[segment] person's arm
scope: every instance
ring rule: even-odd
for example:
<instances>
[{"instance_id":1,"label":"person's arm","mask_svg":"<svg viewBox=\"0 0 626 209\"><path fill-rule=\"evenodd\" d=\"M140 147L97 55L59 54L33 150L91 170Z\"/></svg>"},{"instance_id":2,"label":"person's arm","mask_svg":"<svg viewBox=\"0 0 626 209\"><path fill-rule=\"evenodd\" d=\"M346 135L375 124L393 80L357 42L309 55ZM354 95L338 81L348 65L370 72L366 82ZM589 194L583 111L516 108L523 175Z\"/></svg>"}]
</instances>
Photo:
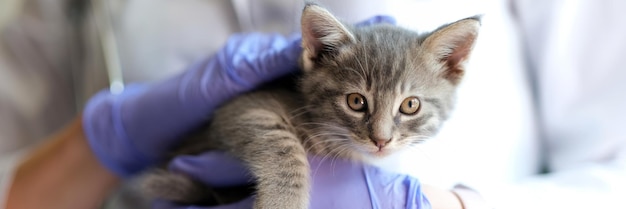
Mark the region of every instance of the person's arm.
<instances>
[{"instance_id":1,"label":"person's arm","mask_svg":"<svg viewBox=\"0 0 626 209\"><path fill-rule=\"evenodd\" d=\"M300 50L299 43L274 34L241 34L232 37L221 51L207 59L190 66L186 71L179 75L151 85L130 85L120 94L113 94L105 90L92 97L82 116L58 134L45 141L40 147L28 153L25 159L13 174L14 179L6 197L7 208L96 208L111 188L115 186L118 178L130 177L155 164L168 149L179 140L181 135L204 123L210 116L213 109L230 98L255 87L264 82L291 72L296 69L297 58ZM242 55L248 55L243 59L233 59Z\"/></svg>"},{"instance_id":2,"label":"person's arm","mask_svg":"<svg viewBox=\"0 0 626 209\"><path fill-rule=\"evenodd\" d=\"M36 209L40 208L53 209L57 208L70 209L74 208L78 209L97 208L102 202L104 198L117 184L118 178L100 164L92 152L88 145L83 132L80 117L64 129L30 153L19 165L14 176L12 185L9 190L6 209Z\"/></svg>"}]
</instances>

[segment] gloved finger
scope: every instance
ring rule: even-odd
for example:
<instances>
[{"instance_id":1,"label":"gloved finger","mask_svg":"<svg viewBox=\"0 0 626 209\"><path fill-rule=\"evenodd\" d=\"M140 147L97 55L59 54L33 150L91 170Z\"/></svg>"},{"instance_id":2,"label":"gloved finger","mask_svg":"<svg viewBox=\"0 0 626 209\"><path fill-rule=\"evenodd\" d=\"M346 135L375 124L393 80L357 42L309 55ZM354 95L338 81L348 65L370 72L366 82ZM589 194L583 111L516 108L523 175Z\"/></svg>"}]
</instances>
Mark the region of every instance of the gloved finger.
<instances>
[{"instance_id":1,"label":"gloved finger","mask_svg":"<svg viewBox=\"0 0 626 209\"><path fill-rule=\"evenodd\" d=\"M298 68L298 60L302 51L301 44L299 39L290 41L286 39L282 39L279 41L275 41L270 49L260 53L258 58L249 60L252 62L245 62L243 63L248 64L252 67L249 69L255 69L256 73L264 80L262 82L268 81L284 75L290 72L295 72Z\"/></svg>"},{"instance_id":2,"label":"gloved finger","mask_svg":"<svg viewBox=\"0 0 626 209\"><path fill-rule=\"evenodd\" d=\"M245 53L258 53L262 51L266 50L272 47L275 47L274 43L283 43L284 36L276 33L239 33L237 34L233 34L227 41L224 47L224 51L228 56L232 56L236 54Z\"/></svg>"},{"instance_id":3,"label":"gloved finger","mask_svg":"<svg viewBox=\"0 0 626 209\"><path fill-rule=\"evenodd\" d=\"M185 155L174 158L168 166L168 169L173 172L184 174L207 185L215 187L224 187L241 185L253 182L253 180L247 168L237 159L223 152L215 151L210 151L194 156Z\"/></svg>"},{"instance_id":4,"label":"gloved finger","mask_svg":"<svg viewBox=\"0 0 626 209\"><path fill-rule=\"evenodd\" d=\"M375 24L385 23L393 25L396 25L396 21L394 17L383 15L378 15L363 21L356 24L355 24L357 27L368 26Z\"/></svg>"},{"instance_id":5,"label":"gloved finger","mask_svg":"<svg viewBox=\"0 0 626 209\"><path fill-rule=\"evenodd\" d=\"M274 34L250 34L242 42L237 45L227 44L228 47L223 54L218 55L221 61L227 65L225 72L232 81L243 87L252 87L262 83L282 76L290 72L298 70L297 62L301 52L300 41L291 41L280 35Z\"/></svg>"},{"instance_id":6,"label":"gloved finger","mask_svg":"<svg viewBox=\"0 0 626 209\"><path fill-rule=\"evenodd\" d=\"M238 202L233 203L224 205L214 206L209 207L207 206L182 205L162 200L155 200L152 207L154 209L249 209L253 207L254 197L249 197L245 199Z\"/></svg>"}]
</instances>

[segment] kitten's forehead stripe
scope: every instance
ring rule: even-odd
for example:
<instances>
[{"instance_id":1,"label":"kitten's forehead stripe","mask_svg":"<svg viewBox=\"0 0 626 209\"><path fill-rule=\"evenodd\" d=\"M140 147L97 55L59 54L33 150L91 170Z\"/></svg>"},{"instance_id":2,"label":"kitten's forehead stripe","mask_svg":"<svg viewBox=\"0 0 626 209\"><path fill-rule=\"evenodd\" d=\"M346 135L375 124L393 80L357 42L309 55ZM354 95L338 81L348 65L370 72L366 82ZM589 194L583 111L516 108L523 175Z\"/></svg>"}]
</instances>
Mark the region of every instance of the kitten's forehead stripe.
<instances>
[{"instance_id":1,"label":"kitten's forehead stripe","mask_svg":"<svg viewBox=\"0 0 626 209\"><path fill-rule=\"evenodd\" d=\"M391 31L384 28L378 28L379 31L367 33L357 33L357 38L363 43L368 43L354 46L358 48L353 50L352 60L345 60L348 64L357 67L362 67L364 63L359 60L360 57L364 57L369 61L365 61L365 68L366 75L361 77L366 77L365 86L366 90L372 93L372 97L368 104L374 109L384 109L392 113L392 117L398 113L393 106L397 92L398 84L402 84L407 83L407 76L405 75L407 63L406 54L406 50L397 50L398 46L407 47L411 45L409 42L417 40L415 37L409 38L411 36L400 37L396 31ZM403 43L396 45L395 41Z\"/></svg>"}]
</instances>

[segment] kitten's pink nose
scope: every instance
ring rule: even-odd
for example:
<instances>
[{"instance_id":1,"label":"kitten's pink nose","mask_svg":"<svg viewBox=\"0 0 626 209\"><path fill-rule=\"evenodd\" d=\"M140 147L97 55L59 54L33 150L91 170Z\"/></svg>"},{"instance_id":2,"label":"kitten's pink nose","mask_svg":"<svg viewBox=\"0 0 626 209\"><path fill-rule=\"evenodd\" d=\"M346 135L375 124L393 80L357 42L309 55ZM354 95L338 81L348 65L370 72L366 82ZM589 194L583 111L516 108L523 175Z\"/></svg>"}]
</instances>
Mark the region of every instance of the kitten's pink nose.
<instances>
[{"instance_id":1,"label":"kitten's pink nose","mask_svg":"<svg viewBox=\"0 0 626 209\"><path fill-rule=\"evenodd\" d=\"M379 150L386 146L391 140L392 139L372 139L372 141L379 149Z\"/></svg>"}]
</instances>

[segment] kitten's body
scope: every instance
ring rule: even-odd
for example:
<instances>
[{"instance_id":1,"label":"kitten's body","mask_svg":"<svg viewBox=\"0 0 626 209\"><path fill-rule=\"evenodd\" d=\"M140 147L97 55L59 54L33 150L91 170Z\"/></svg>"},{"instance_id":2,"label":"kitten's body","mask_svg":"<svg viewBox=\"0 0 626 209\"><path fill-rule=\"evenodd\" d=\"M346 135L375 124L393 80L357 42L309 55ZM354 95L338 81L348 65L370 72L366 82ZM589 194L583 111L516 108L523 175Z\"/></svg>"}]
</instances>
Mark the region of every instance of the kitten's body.
<instances>
[{"instance_id":1,"label":"kitten's body","mask_svg":"<svg viewBox=\"0 0 626 209\"><path fill-rule=\"evenodd\" d=\"M435 134L453 106L454 92L463 72L463 63L468 55L476 35L478 24L477 19L466 19L441 28L431 34L421 36L415 33L395 26L383 24L365 27L351 28L340 23L323 8L313 5L306 5L302 19L304 52L302 56L303 74L299 82L299 92L278 88L266 88L240 96L216 111L211 123L206 131L182 149L184 153L195 153L206 150L225 150L243 161L257 180L255 208L308 208L308 202L310 169L307 160L307 153L362 160L384 156L399 149L416 144ZM173 174L159 173L149 178L147 184L152 193L167 199L183 202L198 202L205 194L202 190L187 188L169 189L163 187L185 187L193 182Z\"/></svg>"}]
</instances>

